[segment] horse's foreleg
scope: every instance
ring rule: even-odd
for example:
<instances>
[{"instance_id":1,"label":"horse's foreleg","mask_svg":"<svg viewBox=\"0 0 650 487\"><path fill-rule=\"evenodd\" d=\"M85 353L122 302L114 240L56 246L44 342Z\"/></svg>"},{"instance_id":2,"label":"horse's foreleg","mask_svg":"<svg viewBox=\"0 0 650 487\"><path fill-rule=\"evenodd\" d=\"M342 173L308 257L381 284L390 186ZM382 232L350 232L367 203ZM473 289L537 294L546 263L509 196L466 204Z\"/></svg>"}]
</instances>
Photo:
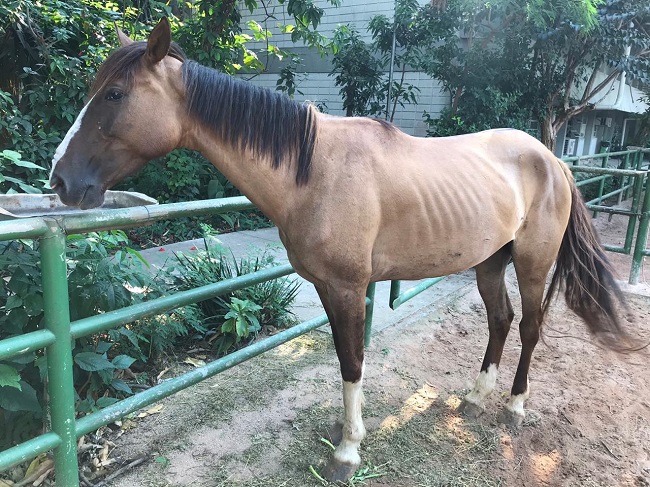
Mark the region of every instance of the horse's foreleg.
<instances>
[{"instance_id":1,"label":"horse's foreleg","mask_svg":"<svg viewBox=\"0 0 650 487\"><path fill-rule=\"evenodd\" d=\"M330 319L335 347L339 360L343 383L343 393L344 415L342 429L342 438L325 468L323 474L328 480L334 482L341 481L346 482L354 473L359 466L361 461L358 451L359 446L365 435L361 409L363 401L362 387L364 364L364 351L363 347L365 306L365 289L347 290L330 288L326 290L318 289L319 294Z\"/></svg>"},{"instance_id":2,"label":"horse's foreleg","mask_svg":"<svg viewBox=\"0 0 650 487\"><path fill-rule=\"evenodd\" d=\"M465 397L458 410L471 417L477 417L484 412L484 401L492 392L496 384L497 372L504 346L514 315L510 301L508 297L504 278L506 266L510 260L509 246L506 246L476 267L477 285L487 311L489 331L489 340L480 372L473 388Z\"/></svg>"}]
</instances>

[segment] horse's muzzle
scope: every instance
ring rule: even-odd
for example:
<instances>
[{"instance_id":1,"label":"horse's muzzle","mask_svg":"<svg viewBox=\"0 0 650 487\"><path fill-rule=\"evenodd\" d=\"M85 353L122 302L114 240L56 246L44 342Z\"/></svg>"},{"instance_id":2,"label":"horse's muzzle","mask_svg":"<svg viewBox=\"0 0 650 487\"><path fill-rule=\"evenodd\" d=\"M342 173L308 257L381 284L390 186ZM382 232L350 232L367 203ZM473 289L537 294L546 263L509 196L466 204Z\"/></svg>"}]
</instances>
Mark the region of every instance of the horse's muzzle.
<instances>
[{"instance_id":1,"label":"horse's muzzle","mask_svg":"<svg viewBox=\"0 0 650 487\"><path fill-rule=\"evenodd\" d=\"M52 174L50 181L50 186L55 192L65 206L77 207L81 209L89 209L98 207L102 205L104 201L104 192L100 186L85 184L71 184L66 182L64 178L56 174Z\"/></svg>"}]
</instances>

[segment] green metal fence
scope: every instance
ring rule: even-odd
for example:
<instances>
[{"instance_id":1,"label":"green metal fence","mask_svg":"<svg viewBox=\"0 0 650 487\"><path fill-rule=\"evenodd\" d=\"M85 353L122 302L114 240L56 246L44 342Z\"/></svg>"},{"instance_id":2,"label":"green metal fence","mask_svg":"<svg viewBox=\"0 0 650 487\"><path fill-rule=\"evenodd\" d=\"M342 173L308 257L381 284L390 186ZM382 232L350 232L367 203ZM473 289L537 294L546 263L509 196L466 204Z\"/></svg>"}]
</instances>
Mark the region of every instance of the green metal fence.
<instances>
[{"instance_id":1,"label":"green metal fence","mask_svg":"<svg viewBox=\"0 0 650 487\"><path fill-rule=\"evenodd\" d=\"M76 420L74 403L72 345L74 339L126 324L139 319L294 273L292 266L285 264L156 299L92 317L70 322L65 251L66 234L139 226L159 220L210 214L217 214L255 208L245 197L111 210L102 210L59 217L43 217L20 220L0 221L0 240L39 239L40 245L45 323L44 329L0 341L0 361L45 348L48 368L48 389L51 431L0 453L0 472L49 450L53 450L57 484L67 487L79 486L76 443L77 438L190 386L328 323L327 315L321 315L201 367ZM374 283L369 286L366 302L366 345L369 341L374 293Z\"/></svg>"},{"instance_id":2,"label":"green metal fence","mask_svg":"<svg viewBox=\"0 0 650 487\"><path fill-rule=\"evenodd\" d=\"M144 317L154 315L255 284L291 274L294 269L286 264L142 303L118 310L76 321L70 322L65 251L66 234L140 226L159 220L251 209L253 205L244 197L99 211L56 217L42 217L20 220L0 221L0 240L39 239L40 245L45 322L44 329L0 341L0 361L45 348L48 368L48 390L51 431L0 453L0 471L53 449L57 483L64 487L79 486L76 443L77 438L196 383L252 358L327 323L326 315L309 320L257 343L79 419L75 419L72 349L74 339L122 325ZM625 162L620 169L608 168L605 161L601 167L573 166L572 170L596 174L591 181L579 184L600 183L598 197L589 204L591 209L627 215L632 225L631 238L623 247L609 249L630 254L637 220L640 226L633 258L638 259L637 278L642 257L650 254L645 247L650 213L650 191L647 172L643 165L643 154L650 150L608 154L604 157L623 156ZM393 309L442 279L436 278L427 280L400 294L399 281L391 284L390 304ZM601 205L604 199L617 195L624 197L632 190L633 201L631 210L615 210ZM370 284L366 299L366 346L370 337L375 285ZM618 190L603 195L606 179L620 177Z\"/></svg>"},{"instance_id":3,"label":"green metal fence","mask_svg":"<svg viewBox=\"0 0 650 487\"><path fill-rule=\"evenodd\" d=\"M588 174L593 176L578 181L577 185L583 189L597 184L597 195L587 202L587 207L594 211L594 217L601 212L626 216L628 220L625 240L623 246L604 245L607 251L632 255L632 264L629 279L630 284L638 284L644 256L650 255L650 251L647 247L648 234L650 219L650 184L649 169L650 163L645 158L650 155L650 148L576 157L564 158L571 170L578 174ZM604 206L602 201L617 197L617 206ZM630 193L632 201L629 210L620 206L622 200L628 200ZM581 164L582 161L597 161L601 161L598 166ZM605 194L606 182L612 183L613 188ZM616 168L609 167L612 159L619 161Z\"/></svg>"}]
</instances>

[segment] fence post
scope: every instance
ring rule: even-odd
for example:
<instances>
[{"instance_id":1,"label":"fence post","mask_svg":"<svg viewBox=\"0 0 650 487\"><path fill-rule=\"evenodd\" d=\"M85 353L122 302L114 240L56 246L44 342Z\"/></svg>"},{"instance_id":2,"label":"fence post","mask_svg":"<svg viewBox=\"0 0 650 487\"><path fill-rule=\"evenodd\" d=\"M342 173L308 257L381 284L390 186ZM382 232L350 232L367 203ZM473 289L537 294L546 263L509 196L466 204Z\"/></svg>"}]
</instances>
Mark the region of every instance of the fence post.
<instances>
[{"instance_id":1,"label":"fence post","mask_svg":"<svg viewBox=\"0 0 650 487\"><path fill-rule=\"evenodd\" d=\"M391 283L389 298L389 307L394 310L396 307L393 303L400 297L401 287L401 281L397 280L392 280Z\"/></svg>"},{"instance_id":2,"label":"fence post","mask_svg":"<svg viewBox=\"0 0 650 487\"><path fill-rule=\"evenodd\" d=\"M40 239L40 247L45 325L56 337L55 342L46 348L48 376L49 411L52 431L59 436L62 442L54 451L54 459L57 485L68 487L79 487L79 481L76 442L75 407L75 391L73 381L72 340L70 329L69 305L67 275L65 234L61 230L56 220L48 219L49 232Z\"/></svg>"},{"instance_id":3,"label":"fence post","mask_svg":"<svg viewBox=\"0 0 650 487\"><path fill-rule=\"evenodd\" d=\"M621 176L621 183L619 189L624 190L620 194L619 192L617 204L620 205L622 201L627 199L628 189L622 189L631 183L632 177L628 176ZM622 164L622 168L626 171L629 167L629 158L630 154L628 150L625 154ZM611 219L611 213L610 216Z\"/></svg>"},{"instance_id":4,"label":"fence post","mask_svg":"<svg viewBox=\"0 0 650 487\"><path fill-rule=\"evenodd\" d=\"M367 347L370 345L371 338L372 324L374 305L374 300L376 284L375 282L370 282L367 288L366 297L365 329L364 330L364 346Z\"/></svg>"},{"instance_id":5,"label":"fence post","mask_svg":"<svg viewBox=\"0 0 650 487\"><path fill-rule=\"evenodd\" d=\"M603 174L602 178L599 184L598 197L597 204L600 205L602 204L602 198L605 186L605 182L609 175ZM609 154L607 154L603 157L603 161L601 165L602 168L607 168L609 160ZM597 217L599 212L594 210L593 214L593 218Z\"/></svg>"},{"instance_id":6,"label":"fence post","mask_svg":"<svg viewBox=\"0 0 650 487\"><path fill-rule=\"evenodd\" d=\"M650 225L650 175L646 176L645 193L642 207L641 214L633 258L629 280L629 284L636 284L638 283L648 237L648 233Z\"/></svg>"}]
</instances>

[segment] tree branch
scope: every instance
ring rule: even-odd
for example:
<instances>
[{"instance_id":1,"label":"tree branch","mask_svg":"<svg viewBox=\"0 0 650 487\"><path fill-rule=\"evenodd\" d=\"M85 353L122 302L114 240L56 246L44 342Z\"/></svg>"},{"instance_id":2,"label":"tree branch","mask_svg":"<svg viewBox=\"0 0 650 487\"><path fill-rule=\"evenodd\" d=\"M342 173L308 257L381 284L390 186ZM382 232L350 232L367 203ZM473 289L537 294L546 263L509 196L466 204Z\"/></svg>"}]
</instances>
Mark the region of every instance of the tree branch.
<instances>
[{"instance_id":1,"label":"tree branch","mask_svg":"<svg viewBox=\"0 0 650 487\"><path fill-rule=\"evenodd\" d=\"M599 60L595 65L591 74L580 101L581 104L586 102L589 98L587 95L591 90L597 76L598 71L603 61Z\"/></svg>"}]
</instances>

